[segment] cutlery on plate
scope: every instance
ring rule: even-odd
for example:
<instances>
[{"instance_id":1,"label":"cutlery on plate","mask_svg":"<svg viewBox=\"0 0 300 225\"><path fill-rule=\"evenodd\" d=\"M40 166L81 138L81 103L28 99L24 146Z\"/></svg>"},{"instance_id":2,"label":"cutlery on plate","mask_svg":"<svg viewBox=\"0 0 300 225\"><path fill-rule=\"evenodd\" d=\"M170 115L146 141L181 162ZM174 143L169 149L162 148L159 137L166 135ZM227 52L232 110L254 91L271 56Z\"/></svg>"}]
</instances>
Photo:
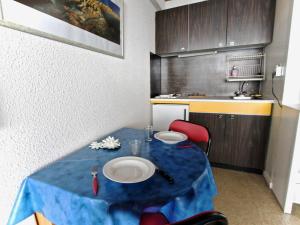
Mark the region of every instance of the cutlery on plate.
<instances>
[{"instance_id":1,"label":"cutlery on plate","mask_svg":"<svg viewBox=\"0 0 300 225\"><path fill-rule=\"evenodd\" d=\"M160 176L161 176L167 180L169 184L174 184L174 178L169 175L163 170L159 169L155 164L156 170Z\"/></svg>"},{"instance_id":2,"label":"cutlery on plate","mask_svg":"<svg viewBox=\"0 0 300 225\"><path fill-rule=\"evenodd\" d=\"M98 173L98 166L94 166L92 169L91 174L93 176L92 180L92 184L93 194L96 195L97 195L99 187L97 175Z\"/></svg>"}]
</instances>

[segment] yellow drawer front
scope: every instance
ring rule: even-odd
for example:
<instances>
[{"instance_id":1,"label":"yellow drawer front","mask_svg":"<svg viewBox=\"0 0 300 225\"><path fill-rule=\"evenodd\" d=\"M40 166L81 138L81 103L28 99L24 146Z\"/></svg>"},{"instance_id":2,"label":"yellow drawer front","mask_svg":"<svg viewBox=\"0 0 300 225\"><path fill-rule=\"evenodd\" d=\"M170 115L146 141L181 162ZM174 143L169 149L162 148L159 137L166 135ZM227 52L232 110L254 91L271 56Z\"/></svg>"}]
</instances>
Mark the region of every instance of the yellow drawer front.
<instances>
[{"instance_id":1,"label":"yellow drawer front","mask_svg":"<svg viewBox=\"0 0 300 225\"><path fill-rule=\"evenodd\" d=\"M218 113L231 114L252 115L263 115L267 116L271 115L272 107L272 103L259 103L229 102L190 102L190 112L199 113Z\"/></svg>"}]
</instances>

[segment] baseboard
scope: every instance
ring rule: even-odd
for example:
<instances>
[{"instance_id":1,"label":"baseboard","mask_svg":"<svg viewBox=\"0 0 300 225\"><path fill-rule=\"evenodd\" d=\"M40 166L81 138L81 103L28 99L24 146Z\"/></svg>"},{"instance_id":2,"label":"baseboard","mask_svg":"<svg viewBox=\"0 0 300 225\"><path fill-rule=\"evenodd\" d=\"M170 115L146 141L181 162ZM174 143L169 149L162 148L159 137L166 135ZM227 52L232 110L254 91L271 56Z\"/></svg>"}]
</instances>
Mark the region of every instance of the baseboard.
<instances>
[{"instance_id":1,"label":"baseboard","mask_svg":"<svg viewBox=\"0 0 300 225\"><path fill-rule=\"evenodd\" d=\"M243 167L235 166L219 163L210 162L210 163L213 167L217 167L221 168L234 170L239 171L251 173L262 174L263 171L259 169L251 168L247 168Z\"/></svg>"},{"instance_id":2,"label":"baseboard","mask_svg":"<svg viewBox=\"0 0 300 225\"><path fill-rule=\"evenodd\" d=\"M263 177L264 177L268 187L271 189L272 189L273 185L272 180L271 182L271 178L268 172L265 170L263 173Z\"/></svg>"},{"instance_id":3,"label":"baseboard","mask_svg":"<svg viewBox=\"0 0 300 225\"><path fill-rule=\"evenodd\" d=\"M296 184L296 188L293 189L295 190L294 197L294 203L299 204L300 204L300 184Z\"/></svg>"}]
</instances>

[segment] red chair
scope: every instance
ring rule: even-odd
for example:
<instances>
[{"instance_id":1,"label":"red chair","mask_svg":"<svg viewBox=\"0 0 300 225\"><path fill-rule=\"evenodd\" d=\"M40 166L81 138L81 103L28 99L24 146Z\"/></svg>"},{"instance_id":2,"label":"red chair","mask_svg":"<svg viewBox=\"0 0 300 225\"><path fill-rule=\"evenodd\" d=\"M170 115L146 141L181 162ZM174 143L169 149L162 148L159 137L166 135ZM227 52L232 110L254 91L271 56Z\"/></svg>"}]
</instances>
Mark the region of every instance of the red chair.
<instances>
[{"instance_id":1,"label":"red chair","mask_svg":"<svg viewBox=\"0 0 300 225\"><path fill-rule=\"evenodd\" d=\"M208 128L205 127L201 125L192 123L187 121L181 120L174 120L169 126L169 130L183 133L187 135L189 140L196 143L200 143L203 142L207 144L206 151L205 151L208 157L210 151L211 145L211 141L210 134Z\"/></svg>"},{"instance_id":2,"label":"red chair","mask_svg":"<svg viewBox=\"0 0 300 225\"><path fill-rule=\"evenodd\" d=\"M207 212L201 213L185 220L178 222L170 224L165 216L161 213L160 212L156 213L143 213L141 217L140 224L141 225L228 225L228 222L225 216L221 213L214 211L209 211Z\"/></svg>"}]
</instances>

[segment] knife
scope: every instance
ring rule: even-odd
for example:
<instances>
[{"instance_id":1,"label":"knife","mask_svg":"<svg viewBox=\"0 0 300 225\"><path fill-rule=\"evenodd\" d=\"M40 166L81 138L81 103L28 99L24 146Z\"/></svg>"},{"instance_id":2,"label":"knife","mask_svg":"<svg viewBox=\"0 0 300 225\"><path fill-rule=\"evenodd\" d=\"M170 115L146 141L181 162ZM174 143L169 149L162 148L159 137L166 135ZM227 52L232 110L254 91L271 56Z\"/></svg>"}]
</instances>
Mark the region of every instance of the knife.
<instances>
[{"instance_id":1,"label":"knife","mask_svg":"<svg viewBox=\"0 0 300 225\"><path fill-rule=\"evenodd\" d=\"M93 194L96 196L98 192L99 186L97 175L98 173L98 166L94 166L92 169L91 175L93 176L92 180L92 184Z\"/></svg>"},{"instance_id":2,"label":"knife","mask_svg":"<svg viewBox=\"0 0 300 225\"><path fill-rule=\"evenodd\" d=\"M156 165L155 168L156 166L156 170L160 176L161 176L167 180L169 184L174 184L174 178L172 177L163 170L159 169Z\"/></svg>"}]
</instances>

